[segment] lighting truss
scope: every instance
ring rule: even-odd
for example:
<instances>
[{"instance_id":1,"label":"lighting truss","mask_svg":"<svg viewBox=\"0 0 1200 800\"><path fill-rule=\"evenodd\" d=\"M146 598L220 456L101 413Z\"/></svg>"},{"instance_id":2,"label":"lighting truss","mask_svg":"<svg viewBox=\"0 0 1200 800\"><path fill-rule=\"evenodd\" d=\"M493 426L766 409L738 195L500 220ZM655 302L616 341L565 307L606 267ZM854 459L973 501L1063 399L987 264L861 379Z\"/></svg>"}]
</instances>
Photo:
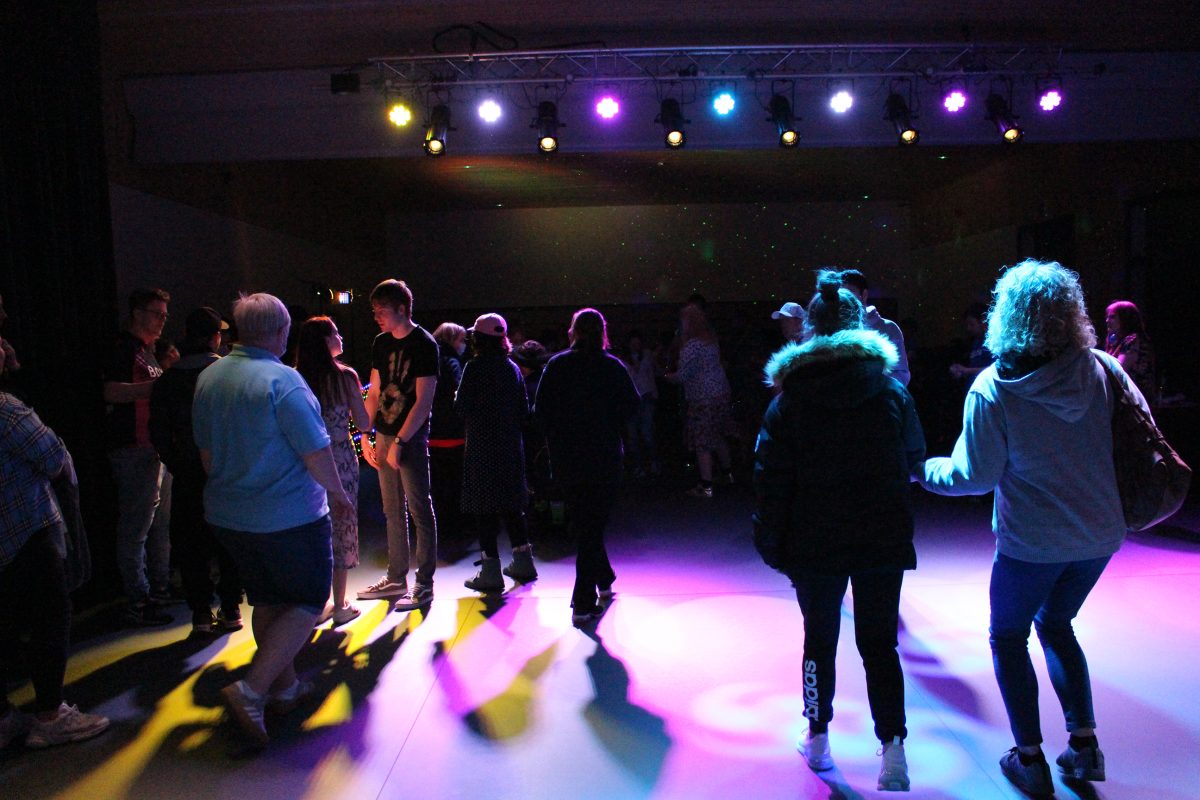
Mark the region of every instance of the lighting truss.
<instances>
[{"instance_id":1,"label":"lighting truss","mask_svg":"<svg viewBox=\"0 0 1200 800\"><path fill-rule=\"evenodd\" d=\"M385 87L404 89L479 85L494 86L534 84L563 86L578 82L647 83L746 79L755 80L894 79L920 77L935 82L966 76L983 79L1045 76L1049 71L1063 75L1061 46L1008 44L941 45L937 44L869 45L812 45L552 50L370 58Z\"/></svg>"}]
</instances>

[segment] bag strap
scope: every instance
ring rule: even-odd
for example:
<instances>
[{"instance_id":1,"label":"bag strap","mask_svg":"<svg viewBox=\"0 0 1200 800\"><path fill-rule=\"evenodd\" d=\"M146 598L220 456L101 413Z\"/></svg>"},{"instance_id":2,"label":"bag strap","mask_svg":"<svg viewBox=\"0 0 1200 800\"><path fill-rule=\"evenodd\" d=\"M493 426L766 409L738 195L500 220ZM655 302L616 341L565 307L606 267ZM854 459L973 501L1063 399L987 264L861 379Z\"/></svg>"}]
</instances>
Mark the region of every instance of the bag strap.
<instances>
[{"instance_id":1,"label":"bag strap","mask_svg":"<svg viewBox=\"0 0 1200 800\"><path fill-rule=\"evenodd\" d=\"M1106 377L1113 394L1113 413L1115 414L1118 404L1123 400L1134 404L1125 387L1117 377L1115 373L1104 359L1100 358L1097 354L1093 353L1094 360L1099 363Z\"/></svg>"}]
</instances>

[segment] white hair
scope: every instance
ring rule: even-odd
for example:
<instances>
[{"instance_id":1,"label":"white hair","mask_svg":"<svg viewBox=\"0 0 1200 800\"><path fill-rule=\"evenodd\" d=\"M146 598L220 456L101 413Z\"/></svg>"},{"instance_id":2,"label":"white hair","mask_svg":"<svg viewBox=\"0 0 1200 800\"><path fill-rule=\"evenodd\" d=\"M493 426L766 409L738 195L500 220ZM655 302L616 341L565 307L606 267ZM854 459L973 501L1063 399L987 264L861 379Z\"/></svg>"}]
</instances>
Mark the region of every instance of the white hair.
<instances>
[{"instance_id":1,"label":"white hair","mask_svg":"<svg viewBox=\"0 0 1200 800\"><path fill-rule=\"evenodd\" d=\"M1083 292L1076 273L1055 262L1026 260L1006 270L997 282L993 294L994 300L988 316L985 346L1000 360L1020 355L1056 357L1064 351L1092 347L1096 342L1094 330L1086 309Z\"/></svg>"},{"instance_id":2,"label":"white hair","mask_svg":"<svg viewBox=\"0 0 1200 800\"><path fill-rule=\"evenodd\" d=\"M252 346L271 340L282 330L290 328L291 320L290 315L285 305L278 297L265 293L256 293L249 295L241 295L233 307L233 315L238 331L239 340Z\"/></svg>"}]
</instances>

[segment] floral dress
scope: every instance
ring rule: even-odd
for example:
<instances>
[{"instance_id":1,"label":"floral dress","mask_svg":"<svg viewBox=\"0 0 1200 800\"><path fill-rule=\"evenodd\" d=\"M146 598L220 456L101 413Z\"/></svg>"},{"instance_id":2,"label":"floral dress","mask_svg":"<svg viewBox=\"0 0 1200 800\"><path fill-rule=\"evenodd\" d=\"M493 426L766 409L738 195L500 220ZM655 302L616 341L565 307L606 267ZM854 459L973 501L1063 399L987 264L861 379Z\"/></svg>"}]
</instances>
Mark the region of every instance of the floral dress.
<instances>
[{"instance_id":1,"label":"floral dress","mask_svg":"<svg viewBox=\"0 0 1200 800\"><path fill-rule=\"evenodd\" d=\"M349 434L350 408L344 404L332 404L322 408L322 417L329 435L335 464L342 486L356 510L359 482L359 461ZM357 511L348 511L334 507L332 511L333 531L332 535L333 565L335 569L351 569L359 565L358 526Z\"/></svg>"}]
</instances>

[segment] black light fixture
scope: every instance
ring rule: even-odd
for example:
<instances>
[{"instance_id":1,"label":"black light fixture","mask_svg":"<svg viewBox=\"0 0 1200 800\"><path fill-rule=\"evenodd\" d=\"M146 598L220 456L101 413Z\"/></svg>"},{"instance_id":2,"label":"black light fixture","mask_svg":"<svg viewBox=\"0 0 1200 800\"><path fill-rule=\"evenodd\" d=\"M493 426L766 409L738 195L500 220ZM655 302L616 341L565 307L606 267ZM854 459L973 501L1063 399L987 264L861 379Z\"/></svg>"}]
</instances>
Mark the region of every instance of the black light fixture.
<instances>
[{"instance_id":1,"label":"black light fixture","mask_svg":"<svg viewBox=\"0 0 1200 800\"><path fill-rule=\"evenodd\" d=\"M547 101L541 101L538 106L537 115L531 126L538 131L538 148L541 153L548 154L555 152L558 147L557 131L561 124L558 118L555 102Z\"/></svg>"},{"instance_id":2,"label":"black light fixture","mask_svg":"<svg viewBox=\"0 0 1200 800\"><path fill-rule=\"evenodd\" d=\"M986 118L994 124L1006 143L1018 143L1023 137L1023 131L1016 123L1008 101L999 94L992 92L986 97L985 104L987 114Z\"/></svg>"},{"instance_id":3,"label":"black light fixture","mask_svg":"<svg viewBox=\"0 0 1200 800\"><path fill-rule=\"evenodd\" d=\"M336 95L358 93L360 90L361 83L359 74L355 72L330 73L330 88L332 93Z\"/></svg>"},{"instance_id":4,"label":"black light fixture","mask_svg":"<svg viewBox=\"0 0 1200 800\"><path fill-rule=\"evenodd\" d=\"M664 134L664 139L666 146L673 149L683 147L686 142L686 135L684 129L685 120L682 115L679 101L673 98L668 98L661 101L659 116L655 120L663 126Z\"/></svg>"},{"instance_id":5,"label":"black light fixture","mask_svg":"<svg viewBox=\"0 0 1200 800\"><path fill-rule=\"evenodd\" d=\"M430 111L430 117L423 145L427 155L434 157L443 155L445 151L447 134L450 129L450 110L446 105L440 104L433 107Z\"/></svg>"},{"instance_id":6,"label":"black light fixture","mask_svg":"<svg viewBox=\"0 0 1200 800\"><path fill-rule=\"evenodd\" d=\"M889 121L895 129L898 139L898 143L902 145L914 145L919 141L920 133L912 124L909 105L902 95L893 92L887 96L885 104L885 119Z\"/></svg>"},{"instance_id":7,"label":"black light fixture","mask_svg":"<svg viewBox=\"0 0 1200 800\"><path fill-rule=\"evenodd\" d=\"M776 94L771 97L769 105L770 116L769 120L775 124L779 137L778 143L780 147L791 148L798 144L799 136L796 130L796 122L790 102L781 94Z\"/></svg>"}]
</instances>

